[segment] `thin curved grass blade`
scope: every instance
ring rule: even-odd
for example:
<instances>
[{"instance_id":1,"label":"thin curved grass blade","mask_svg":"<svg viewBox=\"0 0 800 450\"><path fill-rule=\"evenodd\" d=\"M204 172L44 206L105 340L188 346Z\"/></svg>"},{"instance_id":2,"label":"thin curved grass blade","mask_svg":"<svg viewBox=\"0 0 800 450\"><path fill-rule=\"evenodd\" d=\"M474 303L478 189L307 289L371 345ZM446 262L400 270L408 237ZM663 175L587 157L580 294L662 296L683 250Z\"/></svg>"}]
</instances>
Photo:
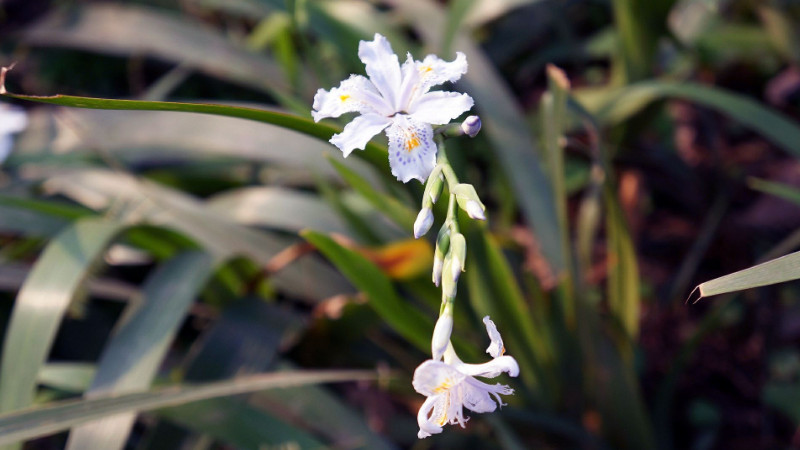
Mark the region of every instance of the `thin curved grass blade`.
<instances>
[{"instance_id":1,"label":"thin curved grass blade","mask_svg":"<svg viewBox=\"0 0 800 450\"><path fill-rule=\"evenodd\" d=\"M147 411L209 399L248 393L271 389L293 387L314 384L369 380L377 379L377 373L366 371L293 371L256 375L218 382L192 386L174 386L138 393L119 395L109 394L86 400L59 402L38 408L7 414L0 416L0 445L14 443L23 440L55 433L94 420L121 413Z\"/></svg>"}]
</instances>

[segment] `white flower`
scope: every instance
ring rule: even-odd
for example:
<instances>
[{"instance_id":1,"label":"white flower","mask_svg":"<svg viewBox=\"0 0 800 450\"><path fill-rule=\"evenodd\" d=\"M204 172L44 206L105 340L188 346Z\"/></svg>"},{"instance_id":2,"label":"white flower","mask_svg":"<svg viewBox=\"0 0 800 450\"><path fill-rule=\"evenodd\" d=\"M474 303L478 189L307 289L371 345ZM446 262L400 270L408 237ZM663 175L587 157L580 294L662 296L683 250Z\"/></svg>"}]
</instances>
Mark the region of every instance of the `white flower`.
<instances>
[{"instance_id":1,"label":"white flower","mask_svg":"<svg viewBox=\"0 0 800 450\"><path fill-rule=\"evenodd\" d=\"M489 348L493 357L492 361L482 364L466 364L459 359L450 344L444 354L444 361L428 360L422 363L414 372L413 385L416 391L427 397L420 410L417 417L420 430L417 436L421 439L441 432L444 425L457 423L463 427L468 418L464 416L463 407L478 413L493 412L498 405L504 405L500 396L513 394L513 390L504 384L487 384L473 377L495 377L504 371L515 378L519 373L519 366L513 357L501 355L504 350L502 340L494 324L487 316L483 319L492 342Z\"/></svg>"},{"instance_id":2,"label":"white flower","mask_svg":"<svg viewBox=\"0 0 800 450\"><path fill-rule=\"evenodd\" d=\"M333 136L329 141L340 149L346 158L354 149L363 149L371 138L385 129L389 140L389 158L392 174L405 183L414 178L423 183L435 166L437 149L433 139L432 125L446 124L474 106L472 98L465 94L440 91L429 92L431 87L446 82L455 82L467 71L466 55L459 53L454 61L446 62L433 55L427 55L423 61L414 61L410 54L401 66L387 39L380 34L376 34L373 41L360 41L358 56L366 67L367 78L360 75L352 75L337 87L330 90L319 89L315 95L312 114L315 121L356 111L361 114L348 123L342 132Z\"/></svg>"},{"instance_id":3,"label":"white flower","mask_svg":"<svg viewBox=\"0 0 800 450\"><path fill-rule=\"evenodd\" d=\"M26 113L20 109L6 104L0 103L0 164L7 158L11 151L13 146L12 134L20 132L26 127L28 122Z\"/></svg>"}]
</instances>

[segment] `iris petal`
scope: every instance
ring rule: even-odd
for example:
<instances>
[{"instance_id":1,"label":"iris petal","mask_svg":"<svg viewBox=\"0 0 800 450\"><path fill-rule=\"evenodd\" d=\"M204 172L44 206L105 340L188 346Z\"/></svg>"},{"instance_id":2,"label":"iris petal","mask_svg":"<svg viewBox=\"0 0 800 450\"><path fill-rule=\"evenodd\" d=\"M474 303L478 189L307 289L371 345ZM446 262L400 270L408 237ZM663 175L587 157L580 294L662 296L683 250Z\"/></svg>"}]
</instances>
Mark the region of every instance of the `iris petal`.
<instances>
[{"instance_id":1,"label":"iris petal","mask_svg":"<svg viewBox=\"0 0 800 450\"><path fill-rule=\"evenodd\" d=\"M474 102L470 95L452 92L435 91L424 94L411 104L409 111L411 117L415 120L432 124L446 124L472 108Z\"/></svg>"},{"instance_id":2,"label":"iris petal","mask_svg":"<svg viewBox=\"0 0 800 450\"><path fill-rule=\"evenodd\" d=\"M417 121L398 113L392 120L392 124L387 130L387 135L389 139L389 159L392 174L405 183L412 179L416 179L424 183L436 164L436 158L437 148L433 140L433 131L430 124Z\"/></svg>"},{"instance_id":3,"label":"iris petal","mask_svg":"<svg viewBox=\"0 0 800 450\"><path fill-rule=\"evenodd\" d=\"M370 79L386 101L390 105L396 109L396 97L401 84L401 72L398 57L394 53L388 40L383 36L376 33L374 37L373 41L361 41L359 45L358 55L361 60L366 66L366 71Z\"/></svg>"},{"instance_id":4,"label":"iris petal","mask_svg":"<svg viewBox=\"0 0 800 450\"><path fill-rule=\"evenodd\" d=\"M355 118L349 123L345 127L342 132L333 136L329 141L339 148L346 158L354 149L364 149L370 139L388 126L392 122L389 118L376 114L365 114Z\"/></svg>"}]
</instances>

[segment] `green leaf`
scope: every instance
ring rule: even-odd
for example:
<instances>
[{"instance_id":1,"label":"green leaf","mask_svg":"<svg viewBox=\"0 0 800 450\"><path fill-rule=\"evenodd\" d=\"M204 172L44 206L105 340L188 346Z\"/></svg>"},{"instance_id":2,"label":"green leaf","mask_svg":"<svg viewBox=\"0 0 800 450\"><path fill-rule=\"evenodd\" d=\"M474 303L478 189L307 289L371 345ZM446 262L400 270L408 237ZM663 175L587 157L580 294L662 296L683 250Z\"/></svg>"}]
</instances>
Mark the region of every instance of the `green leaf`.
<instances>
[{"instance_id":1,"label":"green leaf","mask_svg":"<svg viewBox=\"0 0 800 450\"><path fill-rule=\"evenodd\" d=\"M232 217L239 223L247 225L266 227L295 233L304 228L312 228L330 233L337 233L347 235L353 234L348 227L329 205L322 200L318 196L301 191L275 186L264 186L239 189L222 193L211 198L207 202L209 209Z\"/></svg>"},{"instance_id":2,"label":"green leaf","mask_svg":"<svg viewBox=\"0 0 800 450\"><path fill-rule=\"evenodd\" d=\"M59 326L68 307L80 294L81 288L115 237L126 227L123 223L101 219L89 218L73 223L49 242L26 279L16 299L3 344L2 363L0 370L0 411L7 412L32 405L37 376L48 355Z\"/></svg>"},{"instance_id":3,"label":"green leaf","mask_svg":"<svg viewBox=\"0 0 800 450\"><path fill-rule=\"evenodd\" d=\"M315 449L329 448L307 432L260 410L239 399L231 398L219 398L185 405L162 409L157 412L158 416L169 420L198 433L208 435L239 448L247 448L254 449L268 447Z\"/></svg>"},{"instance_id":4,"label":"green leaf","mask_svg":"<svg viewBox=\"0 0 800 450\"><path fill-rule=\"evenodd\" d=\"M62 390L78 393L82 392L88 389L94 377L96 369L95 364L79 363L52 362L43 365L38 375L37 382L40 384Z\"/></svg>"},{"instance_id":5,"label":"green leaf","mask_svg":"<svg viewBox=\"0 0 800 450\"><path fill-rule=\"evenodd\" d=\"M425 352L430 351L430 338L433 328L432 320L399 297L387 276L381 272L379 268L361 255L340 245L326 235L310 230L306 230L300 233L305 239L313 245L327 258L360 290L369 296L370 304L386 323L406 339Z\"/></svg>"},{"instance_id":6,"label":"green leaf","mask_svg":"<svg viewBox=\"0 0 800 450\"><path fill-rule=\"evenodd\" d=\"M167 351L190 307L213 270L212 259L209 255L201 252L185 252L164 263L148 278L143 287L141 304L131 304L104 350L97 365L96 374L86 396L91 397L101 394L119 394L146 390L150 385ZM118 449L123 447L135 420L134 413L125 415L106 417L99 421L88 423L72 430L67 445L67 449L99 448L108 449Z\"/></svg>"},{"instance_id":7,"label":"green leaf","mask_svg":"<svg viewBox=\"0 0 800 450\"><path fill-rule=\"evenodd\" d=\"M97 4L67 9L58 9L27 28L22 35L22 41L28 44L75 48L123 56L144 55L184 65L213 76L231 81L275 95L289 92L289 86L279 67L265 56L236 45L218 31L198 22L191 22L184 16L173 16L170 12L147 8L107 4Z\"/></svg>"},{"instance_id":8,"label":"green leaf","mask_svg":"<svg viewBox=\"0 0 800 450\"><path fill-rule=\"evenodd\" d=\"M189 403L196 401L260 391L270 389L294 387L315 384L376 379L376 373L365 371L295 371L273 373L242 377L230 380L193 386L183 386L179 385L138 393L119 395L103 395L87 400L69 401L59 402L45 406L7 414L0 416L0 445L51 434L94 420L117 414L146 411Z\"/></svg>"},{"instance_id":9,"label":"green leaf","mask_svg":"<svg viewBox=\"0 0 800 450\"><path fill-rule=\"evenodd\" d=\"M354 171L335 159L329 156L328 159L343 179L373 205L374 208L383 213L397 224L408 230L412 230L414 222L416 217L416 213L396 199L377 190L375 185L362 177Z\"/></svg>"},{"instance_id":10,"label":"green leaf","mask_svg":"<svg viewBox=\"0 0 800 450\"><path fill-rule=\"evenodd\" d=\"M65 173L51 177L46 184L51 191L61 193L81 202L99 209L109 207L113 204L124 204L137 205L132 211L137 220L172 229L181 232L213 255L220 262L244 255L263 265L270 263L275 255L296 242L294 239L248 228L234 222L230 219L206 208L202 202L183 193L121 173L103 170L86 170ZM316 301L347 291L351 288L337 272L315 257L303 256L271 277L276 287L304 299ZM310 273L317 279L317 283L307 283Z\"/></svg>"},{"instance_id":11,"label":"green leaf","mask_svg":"<svg viewBox=\"0 0 800 450\"><path fill-rule=\"evenodd\" d=\"M552 403L557 396L555 372L555 357L553 345L546 334L547 322L533 315L513 274L511 267L493 238L484 232L470 234L470 248L465 275L469 292L469 300L477 315L482 316L489 315L501 329L508 342L507 347L510 353L517 358L521 366L520 374L524 382L538 393L545 404Z\"/></svg>"},{"instance_id":12,"label":"green leaf","mask_svg":"<svg viewBox=\"0 0 800 450\"><path fill-rule=\"evenodd\" d=\"M609 305L612 315L616 317L625 332L626 342L634 342L638 336L641 305L640 304L640 283L638 263L635 248L626 223L624 214L612 189L606 189L605 198L607 215L606 220L606 230L608 250L608 283L607 288ZM620 348L628 348L627 357L631 357L630 346L626 344Z\"/></svg>"},{"instance_id":13,"label":"green leaf","mask_svg":"<svg viewBox=\"0 0 800 450\"><path fill-rule=\"evenodd\" d=\"M238 163L248 161L262 164L271 171L269 180L277 182L290 178L293 185L298 184L301 174L318 173L328 178L339 178L323 155L336 149L331 143L305 134L287 131L284 127L224 116L191 113L177 114L167 111L115 111L57 108L50 115L55 130L49 145L57 145L61 153L95 156L98 147L111 154L125 164L155 166L179 162L210 165L215 177L219 177L219 161ZM380 180L373 168L357 158L340 158L341 162L374 184ZM64 133L73 133L77 122L81 137L65 145L63 140L55 142ZM380 169L386 168L386 156L380 158ZM236 105L261 109L260 105ZM56 119L66 116L68 121Z\"/></svg>"},{"instance_id":14,"label":"green leaf","mask_svg":"<svg viewBox=\"0 0 800 450\"><path fill-rule=\"evenodd\" d=\"M720 111L756 132L761 133L764 137L794 156L800 157L800 126L784 115L760 104L750 98L718 88L711 87L689 82L647 81L616 90L599 102L584 102L595 114L600 122L611 123L621 123L654 101L664 98L673 98L687 100Z\"/></svg>"},{"instance_id":15,"label":"green leaf","mask_svg":"<svg viewBox=\"0 0 800 450\"><path fill-rule=\"evenodd\" d=\"M134 110L188 112L240 118L271 124L327 141L336 133L341 131L341 127L315 122L308 118L282 112L238 106L223 105L219 104L125 100L106 99L60 95L50 96L34 96L9 93L5 89L0 77L0 94L13 98L43 103L82 108L106 110ZM379 167L386 167L386 149L371 141L365 146L365 151L355 153Z\"/></svg>"},{"instance_id":16,"label":"green leaf","mask_svg":"<svg viewBox=\"0 0 800 450\"><path fill-rule=\"evenodd\" d=\"M800 278L800 252L795 252L788 255L739 271L702 283L694 289L699 290L700 298L747 289L790 281Z\"/></svg>"}]
</instances>

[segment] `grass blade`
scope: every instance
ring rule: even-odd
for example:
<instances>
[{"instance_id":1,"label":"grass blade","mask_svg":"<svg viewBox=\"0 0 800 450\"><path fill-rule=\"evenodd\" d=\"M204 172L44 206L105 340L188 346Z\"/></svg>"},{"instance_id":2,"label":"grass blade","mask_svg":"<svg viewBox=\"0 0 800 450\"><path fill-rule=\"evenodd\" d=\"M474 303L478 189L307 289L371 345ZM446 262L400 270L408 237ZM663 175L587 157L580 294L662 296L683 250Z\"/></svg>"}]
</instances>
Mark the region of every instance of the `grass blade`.
<instances>
[{"instance_id":1,"label":"grass blade","mask_svg":"<svg viewBox=\"0 0 800 450\"><path fill-rule=\"evenodd\" d=\"M376 379L376 373L365 371L296 371L273 373L242 377L236 379L193 386L174 386L145 392L120 395L105 395L87 400L59 402L43 407L7 414L0 416L0 445L14 443L22 440L54 433L94 420L121 413L146 411L189 403L196 401L279 388L286 388L314 384Z\"/></svg>"},{"instance_id":2,"label":"grass blade","mask_svg":"<svg viewBox=\"0 0 800 450\"><path fill-rule=\"evenodd\" d=\"M0 411L5 412L30 406L33 401L36 378L50 351L56 332L69 305L79 294L82 286L113 240L125 227L123 223L93 218L76 221L51 240L35 264L17 296L5 339L0 370Z\"/></svg>"},{"instance_id":3,"label":"grass blade","mask_svg":"<svg viewBox=\"0 0 800 450\"><path fill-rule=\"evenodd\" d=\"M784 115L770 109L747 97L721 89L688 82L647 81L619 89L591 108L600 122L615 124L624 121L654 101L664 98L675 98L690 101L716 110L736 120L753 130L761 134L767 139L794 156L800 157L800 126ZM588 106L588 102L583 103Z\"/></svg>"},{"instance_id":4,"label":"grass blade","mask_svg":"<svg viewBox=\"0 0 800 450\"><path fill-rule=\"evenodd\" d=\"M130 305L118 329L108 343L97 365L96 374L86 396L90 398L100 394L119 394L146 390L150 385L167 350L191 305L213 269L213 260L210 255L200 252L189 252L181 254L166 262L146 281L142 291L142 305ZM118 449L123 447L135 419L134 413L108 417L99 421L88 423L71 431L66 449L100 448L107 449Z\"/></svg>"},{"instance_id":5,"label":"grass blade","mask_svg":"<svg viewBox=\"0 0 800 450\"><path fill-rule=\"evenodd\" d=\"M700 298L747 289L785 282L800 278L800 252L795 252L788 255L739 271L702 283L694 289L699 290Z\"/></svg>"}]
</instances>

